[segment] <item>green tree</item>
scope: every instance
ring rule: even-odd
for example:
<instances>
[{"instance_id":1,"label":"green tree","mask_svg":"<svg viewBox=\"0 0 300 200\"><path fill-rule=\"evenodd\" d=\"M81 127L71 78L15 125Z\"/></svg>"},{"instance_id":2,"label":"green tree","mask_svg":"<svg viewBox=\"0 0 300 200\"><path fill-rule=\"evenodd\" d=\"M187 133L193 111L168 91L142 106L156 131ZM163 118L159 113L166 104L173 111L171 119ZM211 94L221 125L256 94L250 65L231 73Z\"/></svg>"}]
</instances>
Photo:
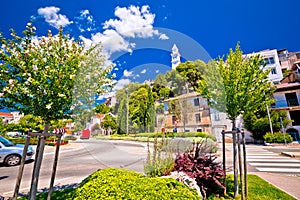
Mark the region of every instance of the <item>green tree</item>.
<instances>
[{"instance_id":1,"label":"green tree","mask_svg":"<svg viewBox=\"0 0 300 200\"><path fill-rule=\"evenodd\" d=\"M22 36L17 35L14 30L11 31L12 39L5 39L1 33L0 36L0 105L15 110L17 110L26 115L29 114L40 117L45 123L43 134L47 133L50 127L51 120L55 120L69 118L72 116L80 118L82 110L90 110L97 93L103 93L111 83L108 74L112 67L104 67L104 58L98 53L102 51L99 44L87 50L80 41L76 41L67 34L64 34L61 27L57 35L53 35L49 30L47 37L35 37L35 28L32 23L28 23L24 31ZM30 199L34 197L37 191L37 185L44 147L45 141L41 139L34 172L34 177L31 189L32 189Z\"/></svg>"},{"instance_id":2,"label":"green tree","mask_svg":"<svg viewBox=\"0 0 300 200\"><path fill-rule=\"evenodd\" d=\"M116 132L118 127L115 117L114 118L111 114L107 114L103 119L102 123L101 121L101 125L107 132L110 128L113 134L114 133Z\"/></svg>"},{"instance_id":3,"label":"green tree","mask_svg":"<svg viewBox=\"0 0 300 200\"><path fill-rule=\"evenodd\" d=\"M95 109L95 112L98 113L102 114L106 114L112 111L112 109L104 103L100 103L102 104L97 105Z\"/></svg>"},{"instance_id":4,"label":"green tree","mask_svg":"<svg viewBox=\"0 0 300 200\"><path fill-rule=\"evenodd\" d=\"M122 89L118 90L116 93L116 103L114 112L113 112L117 117L118 130L117 132L118 134L122 134L126 133L127 129L127 123L128 125L128 131L133 130L131 120L129 114L129 98L130 94L138 89L141 85L142 84L136 83L131 83L127 85Z\"/></svg>"},{"instance_id":5,"label":"green tree","mask_svg":"<svg viewBox=\"0 0 300 200\"><path fill-rule=\"evenodd\" d=\"M160 74L154 79L154 81L152 87L152 91L156 93L158 97L158 100L163 100L168 98L174 95L171 89L167 87L168 83L166 77L166 75Z\"/></svg>"},{"instance_id":6,"label":"green tree","mask_svg":"<svg viewBox=\"0 0 300 200\"><path fill-rule=\"evenodd\" d=\"M183 92L187 90L188 84L188 83L184 77L180 74L179 73L179 72L174 69L174 70L169 71L165 74L167 82L167 87L172 90L173 96L177 96L183 94Z\"/></svg>"},{"instance_id":7,"label":"green tree","mask_svg":"<svg viewBox=\"0 0 300 200\"><path fill-rule=\"evenodd\" d=\"M49 30L48 37L35 38L35 28L32 23L28 23L25 30L23 31L24 37L20 37L12 30L13 39L7 39L0 35L0 43L2 47L0 50L0 71L1 83L0 88L1 94L0 104L8 108L16 109L25 114L32 114L36 116L40 116L47 124L52 120L67 118L78 108L83 108L86 103L90 102L91 98L95 99L95 94L89 93L96 88L99 93L106 89L102 86L107 86L110 78L105 75L112 69L103 67L103 57L98 59L99 46L96 46L86 51L80 41L74 41L68 34L64 34L62 28L54 37ZM95 81L90 84L89 80ZM98 74L96 69L100 69Z\"/></svg>"},{"instance_id":8,"label":"green tree","mask_svg":"<svg viewBox=\"0 0 300 200\"><path fill-rule=\"evenodd\" d=\"M260 55L250 56L244 57L240 48L239 43L234 50L230 49L229 53L226 57L225 61L221 58L210 62L207 69L204 74L202 80L198 83L200 84L199 91L201 95L207 99L209 105L219 111L226 112L228 117L233 122L233 128L235 128L235 122L237 117L246 113L252 113L256 111L260 108L271 104L273 100L272 100L271 96L274 90L272 88L271 83L268 79L269 70L265 70Z\"/></svg>"},{"instance_id":9,"label":"green tree","mask_svg":"<svg viewBox=\"0 0 300 200\"><path fill-rule=\"evenodd\" d=\"M180 75L182 75L195 91L197 90L199 86L199 82L202 78L202 76L207 66L205 62L201 60L198 60L194 61L187 61L183 63L181 63L176 67L176 71L178 71Z\"/></svg>"},{"instance_id":10,"label":"green tree","mask_svg":"<svg viewBox=\"0 0 300 200\"><path fill-rule=\"evenodd\" d=\"M258 140L262 140L265 138L263 138L266 133L271 131L270 128L270 124L266 109L261 109L256 112L244 114L243 117L244 125L247 130L251 132L254 139ZM283 121L283 126L286 127L291 121L292 120L288 120L286 111L272 111L271 110L270 115L272 126L274 132L278 132L281 131L280 117L282 117Z\"/></svg>"},{"instance_id":11,"label":"green tree","mask_svg":"<svg viewBox=\"0 0 300 200\"><path fill-rule=\"evenodd\" d=\"M26 115L20 119L17 125L19 126L19 131L23 132L21 133L26 133L30 130L41 131L43 130L44 122L41 117L32 115L33 114L30 114Z\"/></svg>"},{"instance_id":12,"label":"green tree","mask_svg":"<svg viewBox=\"0 0 300 200\"><path fill-rule=\"evenodd\" d=\"M142 131L146 132L149 125L154 127L154 125L155 119L154 121L155 113L154 102L153 95L151 89L148 85L143 85L137 90L130 94L129 107L130 118L135 125L140 128L140 131Z\"/></svg>"},{"instance_id":13,"label":"green tree","mask_svg":"<svg viewBox=\"0 0 300 200\"><path fill-rule=\"evenodd\" d=\"M222 57L217 60L212 61L208 64L208 68L205 72L202 79L199 83L199 91L201 95L207 99L209 105L216 110L227 113L227 117L232 121L232 129L236 130L236 120L238 116L248 113L252 113L267 105L270 105L273 101L271 97L273 90L271 86L271 82L268 79L269 70L265 70L260 55L248 56L243 56L239 43L237 44L235 50L230 49L229 53L226 57L225 62ZM236 197L238 193L238 180L237 176L238 172L236 164L234 166L234 196ZM234 153L236 156L236 150L234 147Z\"/></svg>"}]
</instances>

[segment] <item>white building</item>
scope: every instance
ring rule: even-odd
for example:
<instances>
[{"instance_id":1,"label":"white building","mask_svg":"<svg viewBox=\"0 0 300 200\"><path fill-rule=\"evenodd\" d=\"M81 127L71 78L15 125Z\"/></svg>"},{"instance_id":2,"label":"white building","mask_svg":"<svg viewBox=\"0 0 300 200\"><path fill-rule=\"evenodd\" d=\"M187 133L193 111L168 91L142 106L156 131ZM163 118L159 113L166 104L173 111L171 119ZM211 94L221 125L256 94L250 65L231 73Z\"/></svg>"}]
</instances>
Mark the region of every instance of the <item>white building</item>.
<instances>
[{"instance_id":1,"label":"white building","mask_svg":"<svg viewBox=\"0 0 300 200\"><path fill-rule=\"evenodd\" d=\"M259 54L262 56L263 60L264 63L266 64L265 69L270 69L271 71L268 77L268 79L274 83L275 85L279 84L283 77L279 58L277 49L273 49L271 50L267 49L259 52L256 52L248 54L245 56L250 56Z\"/></svg>"}]
</instances>

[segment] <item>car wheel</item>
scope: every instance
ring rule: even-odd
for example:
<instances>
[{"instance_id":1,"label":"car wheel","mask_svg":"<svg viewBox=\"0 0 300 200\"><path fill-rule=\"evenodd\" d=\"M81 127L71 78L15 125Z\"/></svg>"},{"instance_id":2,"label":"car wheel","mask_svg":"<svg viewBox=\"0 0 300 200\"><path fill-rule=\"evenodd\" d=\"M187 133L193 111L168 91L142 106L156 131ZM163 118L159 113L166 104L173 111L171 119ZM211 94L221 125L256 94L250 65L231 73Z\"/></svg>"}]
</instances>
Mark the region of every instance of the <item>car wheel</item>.
<instances>
[{"instance_id":1,"label":"car wheel","mask_svg":"<svg viewBox=\"0 0 300 200\"><path fill-rule=\"evenodd\" d=\"M7 156L5 160L5 164L8 166L14 166L19 164L21 160L21 157L18 155L11 155Z\"/></svg>"}]
</instances>

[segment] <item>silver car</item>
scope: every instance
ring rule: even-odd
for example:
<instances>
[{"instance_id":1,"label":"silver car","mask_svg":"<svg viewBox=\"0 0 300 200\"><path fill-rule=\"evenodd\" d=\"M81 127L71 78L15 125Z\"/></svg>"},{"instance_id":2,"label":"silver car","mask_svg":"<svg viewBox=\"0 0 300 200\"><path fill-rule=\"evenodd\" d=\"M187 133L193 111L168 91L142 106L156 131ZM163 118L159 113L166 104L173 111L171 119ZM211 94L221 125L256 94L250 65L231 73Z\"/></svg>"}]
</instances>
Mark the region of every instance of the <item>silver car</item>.
<instances>
[{"instance_id":1,"label":"silver car","mask_svg":"<svg viewBox=\"0 0 300 200\"><path fill-rule=\"evenodd\" d=\"M24 145L22 144L15 144L10 141L7 139L1 136L0 137L0 163L3 163L8 166L14 166L20 164L22 155L23 153ZM29 145L28 150L26 156L26 161L31 159L32 155L33 157L34 152L33 148L30 146Z\"/></svg>"}]
</instances>

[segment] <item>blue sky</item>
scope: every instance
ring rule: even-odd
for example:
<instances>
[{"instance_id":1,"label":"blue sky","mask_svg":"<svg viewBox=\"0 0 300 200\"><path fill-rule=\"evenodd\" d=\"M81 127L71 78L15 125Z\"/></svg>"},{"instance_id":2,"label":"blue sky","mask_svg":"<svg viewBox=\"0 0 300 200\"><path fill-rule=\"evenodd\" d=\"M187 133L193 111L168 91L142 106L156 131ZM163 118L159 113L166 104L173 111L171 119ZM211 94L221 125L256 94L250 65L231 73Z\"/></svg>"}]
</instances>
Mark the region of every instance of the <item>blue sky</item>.
<instances>
[{"instance_id":1,"label":"blue sky","mask_svg":"<svg viewBox=\"0 0 300 200\"><path fill-rule=\"evenodd\" d=\"M172 0L148 1L144 0L136 1L125 0L121 1L112 0L108 1L91 0L87 1L77 0L16 0L14 1L3 1L1 5L0 20L0 32L9 37L9 29L14 28L18 34L23 30L30 19L34 19L38 36L46 35L48 28L57 33L57 28L60 24L73 36L81 39L88 43L101 41L104 46L105 53L111 62L116 64L114 71L119 81L119 87L130 82L150 79L160 73L170 70L170 50L175 42L179 48L179 52L183 55L182 61L200 59L207 61L227 53L230 48L234 48L239 40L242 50L246 53L267 49L278 49L287 48L291 51L300 51L300 19L299 15L300 1L296 0L281 1L277 0L252 0L204 1L198 0L188 1Z\"/></svg>"}]
</instances>

